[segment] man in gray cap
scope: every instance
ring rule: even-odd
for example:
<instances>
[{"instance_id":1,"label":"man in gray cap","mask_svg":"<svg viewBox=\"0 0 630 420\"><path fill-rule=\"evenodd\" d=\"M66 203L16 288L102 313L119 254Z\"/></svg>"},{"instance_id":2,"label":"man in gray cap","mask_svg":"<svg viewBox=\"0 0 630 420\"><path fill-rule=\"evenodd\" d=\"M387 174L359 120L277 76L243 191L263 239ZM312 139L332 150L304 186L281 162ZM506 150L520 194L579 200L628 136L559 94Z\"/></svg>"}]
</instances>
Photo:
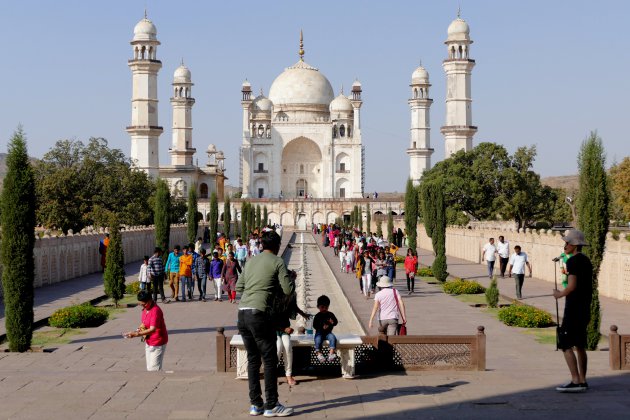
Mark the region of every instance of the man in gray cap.
<instances>
[{"instance_id":1,"label":"man in gray cap","mask_svg":"<svg viewBox=\"0 0 630 420\"><path fill-rule=\"evenodd\" d=\"M556 289L552 292L556 299L566 297L563 320L559 333L559 348L562 350L571 375L571 381L555 389L560 392L584 392L589 388L586 381L587 363L586 345L587 341L587 329L590 319L590 309L592 294L592 286L593 266L588 257L582 253L582 247L587 245L583 233L578 230L568 230L562 238L565 242L564 253L574 255L566 261L566 268L568 279L568 285L562 292Z\"/></svg>"}]
</instances>

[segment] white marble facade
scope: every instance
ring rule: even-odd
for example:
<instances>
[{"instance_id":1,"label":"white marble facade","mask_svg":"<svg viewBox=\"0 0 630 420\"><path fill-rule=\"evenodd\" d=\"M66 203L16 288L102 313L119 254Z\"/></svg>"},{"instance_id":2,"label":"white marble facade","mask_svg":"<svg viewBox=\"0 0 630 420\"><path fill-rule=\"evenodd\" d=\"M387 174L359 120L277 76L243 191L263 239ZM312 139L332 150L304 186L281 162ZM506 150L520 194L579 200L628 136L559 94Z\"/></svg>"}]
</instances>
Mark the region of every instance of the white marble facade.
<instances>
[{"instance_id":1,"label":"white marble facade","mask_svg":"<svg viewBox=\"0 0 630 420\"><path fill-rule=\"evenodd\" d=\"M241 151L241 185L244 198L279 198L310 197L315 199L324 198L359 198L363 196L363 150L360 125L361 85L357 80L352 85L350 97L341 92L335 97L330 82L318 69L306 63L303 58L304 53L301 44L299 61L277 77L271 86L268 99L262 92L254 99L251 84L246 80L242 86L243 133Z\"/></svg>"}]
</instances>

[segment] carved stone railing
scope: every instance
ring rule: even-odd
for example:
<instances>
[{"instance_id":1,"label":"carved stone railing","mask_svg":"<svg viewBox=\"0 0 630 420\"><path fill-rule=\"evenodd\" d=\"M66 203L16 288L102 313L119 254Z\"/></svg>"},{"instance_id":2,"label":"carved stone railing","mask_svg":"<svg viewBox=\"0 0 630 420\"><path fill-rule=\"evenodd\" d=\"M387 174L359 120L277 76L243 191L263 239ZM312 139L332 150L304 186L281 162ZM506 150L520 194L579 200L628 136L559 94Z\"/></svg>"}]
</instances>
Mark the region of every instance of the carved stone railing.
<instances>
[{"instance_id":1,"label":"carved stone railing","mask_svg":"<svg viewBox=\"0 0 630 420\"><path fill-rule=\"evenodd\" d=\"M613 370L630 370L630 335L623 335L618 333L618 328L615 324L610 327L609 342L609 346L610 368Z\"/></svg>"},{"instance_id":2,"label":"carved stone railing","mask_svg":"<svg viewBox=\"0 0 630 420\"><path fill-rule=\"evenodd\" d=\"M475 335L424 335L390 336L382 335L361 337L362 343L354 348L354 364L357 374L364 374L402 370L469 370L484 371L486 367L486 338L483 326L479 326ZM295 347L293 372L301 372L317 370L327 373L340 371L339 361L319 363L312 348ZM217 360L217 372L237 372L237 347L230 344L232 337L224 334L224 328L218 328L216 338Z\"/></svg>"}]
</instances>

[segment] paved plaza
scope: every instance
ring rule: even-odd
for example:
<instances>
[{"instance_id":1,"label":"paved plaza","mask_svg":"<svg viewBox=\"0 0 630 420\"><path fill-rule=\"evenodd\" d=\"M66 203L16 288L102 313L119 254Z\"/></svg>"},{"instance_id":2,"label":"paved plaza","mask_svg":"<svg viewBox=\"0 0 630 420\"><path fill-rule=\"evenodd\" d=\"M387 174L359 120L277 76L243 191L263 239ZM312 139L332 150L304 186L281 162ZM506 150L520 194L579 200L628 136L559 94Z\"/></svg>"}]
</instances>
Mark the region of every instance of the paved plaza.
<instances>
[{"instance_id":1,"label":"paved plaza","mask_svg":"<svg viewBox=\"0 0 630 420\"><path fill-rule=\"evenodd\" d=\"M630 375L609 370L607 348L589 353L589 392L582 394L558 394L553 388L569 378L563 358L553 345L539 343L518 329L505 326L489 314L443 293L434 285L419 281L414 296L403 295L408 313L410 334L474 334L478 325L485 325L487 338L487 370L483 372L442 371L401 373L377 376L364 376L351 380L297 376L299 385L290 388L283 380L279 389L281 401L295 408L299 417L325 418L566 418L627 417L630 409ZM215 335L218 327L225 327L227 336L235 333L237 306L227 302L194 302L162 304L170 338L165 357L164 372L148 373L145 369L143 345L137 340L124 340L120 334L138 325L140 308L131 308L52 353L0 354L0 418L31 419L99 419L146 418L165 419L248 418L247 382L234 379L234 373L216 373ZM367 323L372 304L359 294L358 282L353 275L338 272L338 260L329 248L321 250L342 289L334 298L344 295L368 334L375 334L376 330L368 330ZM628 332L626 304L602 299L605 322L618 323L621 332ZM457 276L482 278L486 267L449 259L449 271ZM526 278L524 296L536 305L548 298L530 298L550 291L549 283ZM38 301L54 307L56 299L43 297L52 287L37 290ZM503 295L510 295L512 280L500 285ZM97 283L84 282L85 288L101 294ZM404 274L399 270L396 285L403 289ZM420 257L422 263L428 263L430 258L423 250ZM61 304L79 298L65 297ZM87 293L81 290L75 281L76 293ZM333 306L346 302L333 302Z\"/></svg>"}]
</instances>

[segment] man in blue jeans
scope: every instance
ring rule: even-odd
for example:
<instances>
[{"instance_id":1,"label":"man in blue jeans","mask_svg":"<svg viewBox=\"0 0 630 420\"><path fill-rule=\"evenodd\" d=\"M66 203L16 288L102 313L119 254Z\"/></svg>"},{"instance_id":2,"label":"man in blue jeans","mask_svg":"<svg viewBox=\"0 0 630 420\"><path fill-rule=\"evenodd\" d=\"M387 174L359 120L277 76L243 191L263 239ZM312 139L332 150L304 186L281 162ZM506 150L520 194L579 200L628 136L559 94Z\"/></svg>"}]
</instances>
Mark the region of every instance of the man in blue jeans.
<instances>
[{"instance_id":1,"label":"man in blue jeans","mask_svg":"<svg viewBox=\"0 0 630 420\"><path fill-rule=\"evenodd\" d=\"M273 302L278 295L290 296L296 290L290 277L295 277L295 272L289 272L282 258L278 257L281 239L277 233L272 231L263 233L262 238L263 252L247 263L247 267L239 278L236 285L236 291L241 293L237 324L239 333L242 337L248 360L248 373L250 408L249 414L255 416L263 414L267 417L285 417L293 414L293 409L282 405L278 401L277 367L278 361L276 345L276 332L272 320ZM261 357L264 364L265 398L266 402L263 402L259 375L261 363Z\"/></svg>"}]
</instances>

